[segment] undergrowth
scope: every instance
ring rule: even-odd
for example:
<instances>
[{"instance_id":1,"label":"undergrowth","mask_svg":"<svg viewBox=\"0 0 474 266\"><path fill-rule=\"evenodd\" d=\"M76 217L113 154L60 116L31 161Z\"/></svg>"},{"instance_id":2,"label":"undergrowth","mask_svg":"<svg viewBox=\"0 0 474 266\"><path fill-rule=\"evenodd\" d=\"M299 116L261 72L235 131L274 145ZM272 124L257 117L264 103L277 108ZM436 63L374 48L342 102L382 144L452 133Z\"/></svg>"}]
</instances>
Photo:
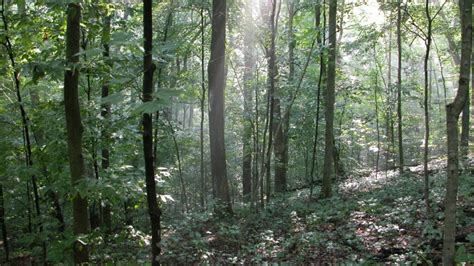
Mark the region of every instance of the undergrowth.
<instances>
[{"instance_id":1,"label":"undergrowth","mask_svg":"<svg viewBox=\"0 0 474 266\"><path fill-rule=\"evenodd\" d=\"M433 217L428 220L422 194L423 181L421 177L415 173L387 178L380 173L379 181L375 180L368 186L356 189L346 189L341 185L335 189L335 195L328 199L308 199L309 190L305 189L275 196L264 209L257 211L253 210L248 206L236 207L232 217L216 218L211 211L194 212L181 217L169 217L163 229L162 250L162 262L167 263L259 263L267 262L311 263L378 263L382 262L436 264L440 262L441 256L444 187L445 173L440 172L431 175L431 196ZM462 234L457 245L457 261L474 261L474 234L473 230L474 218L474 178L463 174L460 178L458 222L458 231ZM145 261L146 258L136 258L137 253L143 256L143 245L149 244L148 236L135 232L130 228L128 241L135 242L128 245L128 251L136 256L132 259Z\"/></svg>"}]
</instances>

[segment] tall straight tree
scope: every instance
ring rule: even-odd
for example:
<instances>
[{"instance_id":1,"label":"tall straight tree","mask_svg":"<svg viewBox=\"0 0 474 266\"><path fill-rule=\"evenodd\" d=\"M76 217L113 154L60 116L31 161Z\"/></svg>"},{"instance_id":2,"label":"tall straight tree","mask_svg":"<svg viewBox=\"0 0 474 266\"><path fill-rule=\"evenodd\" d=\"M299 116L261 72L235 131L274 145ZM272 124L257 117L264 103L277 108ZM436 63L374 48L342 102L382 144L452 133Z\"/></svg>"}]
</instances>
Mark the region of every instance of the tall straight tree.
<instances>
[{"instance_id":1,"label":"tall straight tree","mask_svg":"<svg viewBox=\"0 0 474 266\"><path fill-rule=\"evenodd\" d=\"M110 48L109 41L110 43L111 25L111 15L107 15L104 19L103 24L104 22L102 37L103 55L110 69L113 65L109 62L110 58ZM106 126L102 131L102 136L103 146L101 151L102 161L102 167L105 171L109 168L110 162L110 152L107 146L109 137L108 127ZM106 228L107 233L111 233L111 206L109 202L106 202L103 211L103 221ZM101 109L101 117L107 120L111 119L110 118L110 104L102 104ZM107 79L105 79L102 86L101 93L101 98L106 98L109 94L109 83Z\"/></svg>"},{"instance_id":2,"label":"tall straight tree","mask_svg":"<svg viewBox=\"0 0 474 266\"><path fill-rule=\"evenodd\" d=\"M205 77L205 37L204 33L205 31L205 27L204 6L202 6L200 11L201 21L201 78L200 113L200 185L201 189L200 198L200 204L202 209L206 208L205 207L206 191L206 182L204 174L205 167L204 160L204 126L205 100L206 96Z\"/></svg>"},{"instance_id":3,"label":"tall straight tree","mask_svg":"<svg viewBox=\"0 0 474 266\"><path fill-rule=\"evenodd\" d=\"M255 27L253 26L252 11L250 9L248 3L245 6L245 14L246 18L244 37L244 115L243 154L242 176L243 194L244 200L249 200L250 198L252 187L252 118L252 89L252 85L256 63L254 36Z\"/></svg>"},{"instance_id":4,"label":"tall straight tree","mask_svg":"<svg viewBox=\"0 0 474 266\"><path fill-rule=\"evenodd\" d=\"M461 48L460 73L457 93L453 102L446 107L447 123L447 140L448 148L447 177L445 203L443 250L443 265L455 265L455 260L456 212L456 202L458 187L459 165L459 160L458 143L459 133L458 124L459 116L463 109L468 97L470 67L470 59L472 51L472 0L461 0L459 3L460 7L461 21Z\"/></svg>"},{"instance_id":5,"label":"tall straight tree","mask_svg":"<svg viewBox=\"0 0 474 266\"><path fill-rule=\"evenodd\" d=\"M397 40L398 58L397 81L397 105L398 127L398 141L399 163L399 167L400 173L403 173L404 158L403 149L403 141L402 118L402 101L401 96L402 96L401 92L402 80L401 74L402 68L402 53L401 30L401 0L398 0L397 5Z\"/></svg>"},{"instance_id":6,"label":"tall straight tree","mask_svg":"<svg viewBox=\"0 0 474 266\"><path fill-rule=\"evenodd\" d=\"M75 186L84 179L85 171L84 158L82 154L82 142L83 128L81 119L78 89L79 70L76 65L79 61L80 41L80 33L81 5L74 3L69 3L67 11L66 48L66 56L68 67L65 73L64 84L64 100L67 131L68 153L72 185ZM89 214L88 210L87 199L76 193L73 198L73 213L74 233L77 238L88 233L90 229L89 222ZM87 246L82 244L82 240L74 242L74 262L77 264L87 263L89 259L89 250Z\"/></svg>"},{"instance_id":7,"label":"tall straight tree","mask_svg":"<svg viewBox=\"0 0 474 266\"><path fill-rule=\"evenodd\" d=\"M274 131L274 146L275 162L274 166L275 172L275 192L282 192L286 191L287 182L286 178L287 172L285 154L286 153L284 128L286 124L282 116L281 99L281 94L282 94L276 85L278 73L278 68L276 60L276 40L279 12L273 13L277 10L272 11L271 32L271 42L270 55L269 68L272 68L271 86L273 87L273 92L272 96L273 102L273 111L271 115L273 116L272 130ZM276 9L277 0L273 0L273 5Z\"/></svg>"},{"instance_id":8,"label":"tall straight tree","mask_svg":"<svg viewBox=\"0 0 474 266\"><path fill-rule=\"evenodd\" d=\"M311 164L310 179L310 198L312 198L313 194L314 175L316 164L315 166L316 160L317 142L319 134L319 119L320 115L321 95L321 88L323 83L323 79L326 71L326 61L324 55L324 50L322 49L325 45L325 35L326 19L325 4L325 0L318 2L315 7L315 23L317 34L316 38L318 45L320 49L319 58L319 70L316 97L316 105L315 128L313 141L312 154ZM323 18L323 23L321 26L321 18Z\"/></svg>"},{"instance_id":9,"label":"tall straight tree","mask_svg":"<svg viewBox=\"0 0 474 266\"><path fill-rule=\"evenodd\" d=\"M5 254L5 261L8 262L9 260L9 243L8 238L7 229L5 221L5 207L3 189L3 184L0 184L0 218L2 237L3 243L3 247Z\"/></svg>"},{"instance_id":10,"label":"tall straight tree","mask_svg":"<svg viewBox=\"0 0 474 266\"><path fill-rule=\"evenodd\" d=\"M160 218L161 220L161 211L157 201L156 190L154 164L153 137L153 130L152 113L144 113L142 118L143 136L143 143L145 166L145 175L148 210L150 219L152 240L152 258L151 265L160 265L159 258L161 249L160 245L161 237ZM144 53L144 66L143 70L144 74L143 81L143 103L148 102L152 100L153 84L153 73L156 68L152 61L152 42L153 38L152 27L152 0L143 0Z\"/></svg>"},{"instance_id":11,"label":"tall straight tree","mask_svg":"<svg viewBox=\"0 0 474 266\"><path fill-rule=\"evenodd\" d=\"M213 0L212 7L212 23L211 46L211 52L208 67L209 91L209 121L210 143L211 167L211 171L215 195L214 196L217 203L215 210L218 214L232 213L228 180L227 178L224 133L224 102L225 76L225 44L226 14L227 10L226 5L226 0Z\"/></svg>"},{"instance_id":12,"label":"tall straight tree","mask_svg":"<svg viewBox=\"0 0 474 266\"><path fill-rule=\"evenodd\" d=\"M329 43L327 78L327 83L325 95L326 103L325 117L326 121L325 142L325 153L323 174L322 193L322 197L326 198L331 197L332 191L332 180L334 176L335 167L334 164L334 116L335 94L336 63L336 26L337 4L337 0L329 0L329 16L328 20L329 36L328 35Z\"/></svg>"},{"instance_id":13,"label":"tall straight tree","mask_svg":"<svg viewBox=\"0 0 474 266\"><path fill-rule=\"evenodd\" d=\"M429 196L429 181L428 168L429 146L430 133L429 112L429 98L430 94L429 87L428 64L430 54L430 50L432 41L432 24L433 20L431 17L429 7L429 0L425 0L425 14L428 22L426 39L424 40L426 49L424 60L424 122L425 126L424 145L423 161L424 175L424 197L426 208L426 213L428 217L431 216Z\"/></svg>"}]
</instances>

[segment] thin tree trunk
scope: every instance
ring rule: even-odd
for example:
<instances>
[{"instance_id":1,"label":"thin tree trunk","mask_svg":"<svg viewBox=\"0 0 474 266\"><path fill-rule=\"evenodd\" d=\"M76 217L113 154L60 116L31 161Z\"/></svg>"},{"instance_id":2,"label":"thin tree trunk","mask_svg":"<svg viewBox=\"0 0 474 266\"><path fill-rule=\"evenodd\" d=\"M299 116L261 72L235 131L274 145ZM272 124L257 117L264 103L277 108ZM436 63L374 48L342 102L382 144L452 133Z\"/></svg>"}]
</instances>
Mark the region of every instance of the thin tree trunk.
<instances>
[{"instance_id":1,"label":"thin tree trunk","mask_svg":"<svg viewBox=\"0 0 474 266\"><path fill-rule=\"evenodd\" d=\"M325 5L325 1L323 1L323 5L321 6L321 3L317 3L315 11L316 20L317 40L320 51L319 56L320 66L318 79L316 105L317 103L316 111L315 124L315 128L313 141L312 154L311 166L310 177L310 200L313 196L314 174L316 166L316 160L317 144L319 132L319 125L321 97L321 88L326 67L326 64L324 58L324 51L322 48L325 44L325 32L326 24ZM321 7L322 7L323 21L323 26L321 29Z\"/></svg>"},{"instance_id":2,"label":"thin tree trunk","mask_svg":"<svg viewBox=\"0 0 474 266\"><path fill-rule=\"evenodd\" d=\"M268 86L267 88L266 99L265 120L265 124L263 133L262 150L261 152L262 156L261 163L260 194L260 207L264 209L264 177L266 176L266 172L270 168L266 166L269 165L269 159L268 162L266 158L268 154L267 152L266 154L266 148L267 132L269 127L270 121L270 108L271 104L270 93ZM257 108L258 106L258 101L256 104Z\"/></svg>"},{"instance_id":3,"label":"thin tree trunk","mask_svg":"<svg viewBox=\"0 0 474 266\"><path fill-rule=\"evenodd\" d=\"M436 52L439 64L440 69L440 73L442 81L444 96L444 102L446 106L447 104L447 91L446 80L444 74L444 70L442 62L439 51L434 38L433 39L433 43L436 49Z\"/></svg>"},{"instance_id":4,"label":"thin tree trunk","mask_svg":"<svg viewBox=\"0 0 474 266\"><path fill-rule=\"evenodd\" d=\"M167 119L168 124L173 141L177 159L178 163L178 170L180 182L181 187L182 199L184 206L184 211L185 213L189 211L186 189L182 172L182 168L180 152L177 140L176 141L175 131L169 119Z\"/></svg>"},{"instance_id":5,"label":"thin tree trunk","mask_svg":"<svg viewBox=\"0 0 474 266\"><path fill-rule=\"evenodd\" d=\"M448 157L446 190L445 203L443 247L443 265L455 265L455 247L456 225L456 202L458 186L459 167L458 148L458 122L459 116L462 111L467 100L469 85L470 59L472 51L472 0L460 0L461 26L462 31L461 40L461 55L460 66L459 87L453 103L449 104L446 109L447 113L447 119Z\"/></svg>"},{"instance_id":6,"label":"thin tree trunk","mask_svg":"<svg viewBox=\"0 0 474 266\"><path fill-rule=\"evenodd\" d=\"M401 94L402 86L402 78L401 74L402 68L402 52L401 29L401 0L397 0L397 40L398 58L397 81L397 105L398 127L398 142L399 164L399 168L400 174L403 174L404 169L403 168L404 163L403 144L403 131L402 108L402 92Z\"/></svg>"},{"instance_id":7,"label":"thin tree trunk","mask_svg":"<svg viewBox=\"0 0 474 266\"><path fill-rule=\"evenodd\" d=\"M31 201L30 183L28 180L26 183L26 188L27 206L28 226L28 233L32 233L33 232L32 227L32 218Z\"/></svg>"},{"instance_id":8,"label":"thin tree trunk","mask_svg":"<svg viewBox=\"0 0 474 266\"><path fill-rule=\"evenodd\" d=\"M427 36L425 41L426 51L424 59L424 122L425 126L424 147L423 165L424 171L424 198L426 210L427 217L431 217L431 212L429 196L429 179L428 168L429 146L430 133L429 112L429 99L430 95L429 84L428 65L430 53L432 38L432 20L429 9L429 0L425 0L425 14L427 18L428 22Z\"/></svg>"},{"instance_id":9,"label":"thin tree trunk","mask_svg":"<svg viewBox=\"0 0 474 266\"><path fill-rule=\"evenodd\" d=\"M99 174L97 160L96 141L95 136L92 136L91 143L90 147L88 148L90 151L92 159L92 165L88 165L86 162L86 175L91 177L93 172L95 179L99 181ZM91 231L101 226L101 215L100 217L101 209L101 204L94 199L89 209L89 220ZM86 69L86 84L87 84L85 89L87 98L87 104L90 105L92 88L91 81L91 72L89 66ZM86 36L86 31L82 29L81 32L81 42L80 46L84 52L88 49L88 40ZM86 120L91 117L89 108L86 112ZM87 61L87 54L83 52L83 58L86 63ZM88 167L92 166L92 170Z\"/></svg>"},{"instance_id":10,"label":"thin tree trunk","mask_svg":"<svg viewBox=\"0 0 474 266\"><path fill-rule=\"evenodd\" d=\"M328 61L327 84L325 96L326 100L326 105L325 116L326 120L325 143L325 152L322 189L322 198L330 198L332 194L332 180L334 176L335 167L334 162L334 116L335 94L336 64L336 24L337 4L337 0L330 0L329 5L329 46Z\"/></svg>"},{"instance_id":11,"label":"thin tree trunk","mask_svg":"<svg viewBox=\"0 0 474 266\"><path fill-rule=\"evenodd\" d=\"M393 127L393 106L392 101L393 97L392 82L392 32L391 28L392 22L390 19L389 29L388 52L388 58L387 81L387 85L386 92L387 90L386 103L387 108L386 117L386 138L387 146L385 154L385 167L386 175L388 174L388 170L393 167L392 159L393 159L392 155L394 143L391 141L394 140L393 134L394 136Z\"/></svg>"},{"instance_id":12,"label":"thin tree trunk","mask_svg":"<svg viewBox=\"0 0 474 266\"><path fill-rule=\"evenodd\" d=\"M209 91L209 116L211 167L216 202L217 202L215 210L218 214L232 213L230 197L229 185L227 177L224 134L224 102L225 76L225 46L226 14L227 10L226 5L226 0L213 0L212 13L211 55L208 67Z\"/></svg>"},{"instance_id":13,"label":"thin tree trunk","mask_svg":"<svg viewBox=\"0 0 474 266\"><path fill-rule=\"evenodd\" d=\"M189 107L188 125L188 128L192 128L193 126L194 110L194 106L192 103Z\"/></svg>"},{"instance_id":14,"label":"thin tree trunk","mask_svg":"<svg viewBox=\"0 0 474 266\"><path fill-rule=\"evenodd\" d=\"M280 7L281 7L281 0L279 9L278 7L278 12L271 15L272 19L271 24L271 41L270 60L272 71L272 80L269 82L273 83L273 92L272 96L274 101L274 106L272 114L273 118L272 128L274 135L274 166L275 180L274 188L275 192L282 192L286 191L287 184L286 174L287 176L287 171L285 161L286 161L285 156L286 151L285 142L285 131L284 126L288 123L284 120L289 118L289 108L282 117L281 99L278 92L280 89L276 85L278 74L278 68L276 64L276 39ZM276 12L276 6L277 0L273 0Z\"/></svg>"},{"instance_id":15,"label":"thin tree trunk","mask_svg":"<svg viewBox=\"0 0 474 266\"><path fill-rule=\"evenodd\" d=\"M460 142L461 161L465 168L468 167L469 162L468 157L469 150L470 116L471 116L470 111L470 91L468 90L467 100L462 113L462 117L461 128L462 128Z\"/></svg>"},{"instance_id":16,"label":"thin tree trunk","mask_svg":"<svg viewBox=\"0 0 474 266\"><path fill-rule=\"evenodd\" d=\"M378 81L378 77L379 73L378 72L377 63L375 67L376 69L375 84L374 88L374 92L375 112L376 124L377 144L376 163L375 168L376 178L378 178L379 167L380 155L380 150L381 146L380 139L379 116L378 94L378 86L379 86ZM374 53L375 61L377 61L377 58L376 47L374 43Z\"/></svg>"},{"instance_id":17,"label":"thin tree trunk","mask_svg":"<svg viewBox=\"0 0 474 266\"><path fill-rule=\"evenodd\" d=\"M59 224L58 227L58 231L62 233L65 229L65 222L64 217L61 206L59 200L58 193L57 193L53 191L50 191L47 193L53 204L53 217L56 218Z\"/></svg>"},{"instance_id":18,"label":"thin tree trunk","mask_svg":"<svg viewBox=\"0 0 474 266\"><path fill-rule=\"evenodd\" d=\"M12 44L8 35L5 35L5 43L3 43L7 51L8 55L13 71L13 77L15 85L15 91L20 110L22 125L22 129L23 139L25 147L25 158L26 166L30 169L33 165L32 152L30 134L30 130L29 126L30 122L28 116L24 107L22 98L20 90L20 74L16 66L14 54ZM36 174L32 174L31 178L31 182L33 186L34 203L36 214L39 220L38 225L40 233L43 230L41 218L40 203L37 180ZM5 14L6 10L5 6L5 2L6 1L2 0L2 10L0 11L2 19L5 32L9 32L8 22ZM46 259L45 246L43 242L43 259Z\"/></svg>"},{"instance_id":19,"label":"thin tree trunk","mask_svg":"<svg viewBox=\"0 0 474 266\"><path fill-rule=\"evenodd\" d=\"M256 68L256 86L254 86L255 102L255 135L254 133L255 138L254 143L255 141L255 173L253 191L253 195L254 193L253 199L255 203L256 210L258 210L257 198L259 193L258 191L259 184L262 192L263 183L258 183L263 180L262 175L260 175L258 164L259 164L260 154L264 157L263 153L260 149L260 144L259 146L260 141L259 126L260 125L259 120L259 96L258 76L259 78L258 68ZM261 205L263 205L263 193L261 193ZM262 159L262 172L263 174L263 157Z\"/></svg>"},{"instance_id":20,"label":"thin tree trunk","mask_svg":"<svg viewBox=\"0 0 474 266\"><path fill-rule=\"evenodd\" d=\"M287 187L288 163L289 161L288 153L289 155L289 135L290 113L289 108L285 111L283 117L281 114L281 107L280 100L276 98L275 112L278 118L275 137L275 192L282 192L286 191ZM295 72L295 65L294 52L296 45L296 41L294 35L294 17L296 13L295 6L300 1L296 0L287 0L288 12L288 65L289 69L288 78L288 83L293 87Z\"/></svg>"},{"instance_id":21,"label":"thin tree trunk","mask_svg":"<svg viewBox=\"0 0 474 266\"><path fill-rule=\"evenodd\" d=\"M158 120L159 115L159 111L156 111L155 115L157 116L156 123L157 123L153 136L154 141L153 150L154 166L156 167L158 164L158 158L157 154L158 150L158 145L156 144L158 140L159 118ZM168 38L168 33L173 21L173 13L171 9L167 16L163 36L162 43L165 44ZM162 75L164 67L164 63L158 63L157 76L157 85L158 91L162 86ZM176 59L177 70L175 76L178 76L180 71L179 68L179 56ZM177 104L175 107L175 121L178 121L178 115L179 109ZM170 86L173 87L176 83L176 79L172 79ZM173 105L169 108L173 110ZM166 111L165 113L167 116L168 114ZM153 72L154 73L156 69L154 69Z\"/></svg>"},{"instance_id":22,"label":"thin tree trunk","mask_svg":"<svg viewBox=\"0 0 474 266\"><path fill-rule=\"evenodd\" d=\"M82 154L82 139L83 129L81 120L79 100L78 89L79 70L74 66L79 62L80 40L80 31L81 9L80 5L72 3L68 5L67 14L66 47L66 58L70 68L65 72L64 87L64 99L67 129L68 149L68 154L71 176L71 180L73 188L85 179L85 171L84 158ZM87 199L76 193L73 197L73 211L74 231L75 237L80 237L89 233L89 216L87 203ZM89 260L89 247L83 244L84 242L78 240L74 244L74 261L76 264L87 263Z\"/></svg>"},{"instance_id":23,"label":"thin tree trunk","mask_svg":"<svg viewBox=\"0 0 474 266\"><path fill-rule=\"evenodd\" d=\"M201 186L200 202L201 208L204 209L205 207L205 201L206 193L205 186L204 167L205 169L204 160L204 114L206 89L205 86L205 46L204 48L205 43L204 32L205 28L204 7L202 7L201 10L201 88L200 109L201 113L200 120L200 188Z\"/></svg>"},{"instance_id":24,"label":"thin tree trunk","mask_svg":"<svg viewBox=\"0 0 474 266\"><path fill-rule=\"evenodd\" d=\"M256 62L254 38L253 37L254 31L256 30L253 26L253 20L251 20L251 10L246 10L246 17L248 22L244 25L245 29L244 38L244 72L243 80L244 108L243 119L244 123L243 142L242 180L244 202L250 200L252 189L252 155L253 153L251 139L252 141L252 109L251 105L252 99L252 84L254 77L254 73Z\"/></svg>"},{"instance_id":25,"label":"thin tree trunk","mask_svg":"<svg viewBox=\"0 0 474 266\"><path fill-rule=\"evenodd\" d=\"M471 54L471 105L470 103L471 109L471 116L470 121L473 122L474 122L474 49ZM470 146L469 152L471 156L474 155L474 125L471 126L471 131L470 138L471 138L470 142L471 148ZM471 168L471 174L474 174L474 169Z\"/></svg>"},{"instance_id":26,"label":"thin tree trunk","mask_svg":"<svg viewBox=\"0 0 474 266\"><path fill-rule=\"evenodd\" d=\"M148 211L150 219L152 241L151 243L152 249L151 265L160 265L160 256L161 248L160 244L161 240L161 210L158 204L156 195L157 195L155 178L153 140L153 127L152 114L148 113L144 113L142 118L143 136L143 143L145 167L146 191L147 195ZM152 0L143 0L144 51L144 61L143 94L143 102L148 102L152 100L153 86L153 74L156 68L152 60L152 42L153 38L152 31Z\"/></svg>"},{"instance_id":27,"label":"thin tree trunk","mask_svg":"<svg viewBox=\"0 0 474 266\"><path fill-rule=\"evenodd\" d=\"M5 219L5 206L4 202L3 185L0 184L0 219L2 234L3 246L5 253L5 262L9 262L9 244L7 230Z\"/></svg>"},{"instance_id":28,"label":"thin tree trunk","mask_svg":"<svg viewBox=\"0 0 474 266\"><path fill-rule=\"evenodd\" d=\"M106 16L104 19L103 33L102 37L103 53L104 58L109 67L112 68L112 64L109 63L110 52L110 48L109 41L110 43L111 20L111 16ZM108 130L108 124L102 131L102 139L103 143L101 152L102 160L102 168L105 172L109 168L110 162L110 152L108 148L109 140L110 136ZM103 221L106 228L107 235L111 233L112 227L111 206L109 202L106 202L103 211ZM101 117L105 120L110 120L110 104L101 104ZM109 83L107 79L105 79L102 87L101 94L101 98L106 98L109 94Z\"/></svg>"}]
</instances>

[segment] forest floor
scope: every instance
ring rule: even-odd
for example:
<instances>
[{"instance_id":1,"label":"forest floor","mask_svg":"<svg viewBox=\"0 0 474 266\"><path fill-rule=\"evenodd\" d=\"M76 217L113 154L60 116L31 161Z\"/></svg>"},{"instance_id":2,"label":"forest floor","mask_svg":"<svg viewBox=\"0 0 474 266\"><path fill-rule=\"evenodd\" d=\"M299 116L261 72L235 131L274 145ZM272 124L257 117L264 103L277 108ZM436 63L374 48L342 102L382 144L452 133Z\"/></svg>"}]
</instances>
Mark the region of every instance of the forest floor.
<instances>
[{"instance_id":1,"label":"forest floor","mask_svg":"<svg viewBox=\"0 0 474 266\"><path fill-rule=\"evenodd\" d=\"M422 170L415 166L400 177L396 171L384 171L364 176L356 175L340 181L334 197L327 199L317 199L309 200L309 189L304 189L285 194L273 199L264 210L257 213L248 207L235 208L235 216L222 219L215 218L209 213L192 214L168 227L163 238L163 261L173 263L244 263L283 262L304 264L309 263L388 263L439 263L441 258L444 185L446 177L443 162L433 162L431 169L431 207L433 215L432 219L428 220L422 191L423 185ZM469 175L462 175L460 181L458 219L458 247L457 260L462 261L474 261L474 179ZM319 187L314 194L318 195Z\"/></svg>"},{"instance_id":2,"label":"forest floor","mask_svg":"<svg viewBox=\"0 0 474 266\"><path fill-rule=\"evenodd\" d=\"M377 172L363 171L336 182L333 198L318 199L320 187L315 186L313 199L309 199L309 188L302 189L278 195L262 210L257 212L248 205L234 206L234 216L218 218L213 215L211 210L172 215L171 210L165 209L162 235L162 263L167 264L254 264L277 263L300 264L342 263L361 264L395 263L438 264L441 259L443 204L446 176L444 160L437 160L430 163L430 192L432 219L426 219L426 208L423 198L423 166L410 167L402 176L396 171L383 171ZM104 244L99 235L92 250L92 259L95 263L112 262L117 265L131 265L144 264L149 261L150 236L129 225ZM457 261L462 262L474 262L474 179L472 174L462 174L459 182L457 244ZM49 256L61 258L61 254L54 254L52 249ZM19 256L17 261L26 260Z\"/></svg>"}]
</instances>

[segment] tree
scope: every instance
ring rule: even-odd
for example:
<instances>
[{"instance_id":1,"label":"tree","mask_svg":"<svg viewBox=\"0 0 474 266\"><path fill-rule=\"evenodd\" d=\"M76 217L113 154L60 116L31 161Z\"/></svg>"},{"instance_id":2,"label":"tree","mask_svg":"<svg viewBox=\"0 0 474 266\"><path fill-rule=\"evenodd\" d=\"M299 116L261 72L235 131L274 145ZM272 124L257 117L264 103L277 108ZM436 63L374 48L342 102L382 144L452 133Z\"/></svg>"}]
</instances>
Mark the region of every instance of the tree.
<instances>
[{"instance_id":1,"label":"tree","mask_svg":"<svg viewBox=\"0 0 474 266\"><path fill-rule=\"evenodd\" d=\"M151 261L152 265L160 265L159 257L161 250L160 244L161 238L161 210L158 204L156 194L155 170L153 144L153 127L152 114L145 112L142 118L142 126L143 146L145 166L145 173L146 189L148 209L151 227L151 232L152 240L151 244L152 248L152 254ZM144 53L143 66L143 102L146 103L152 101L153 83L153 74L156 67L155 66L152 61L152 43L153 39L152 24L152 0L143 0Z\"/></svg>"},{"instance_id":2,"label":"tree","mask_svg":"<svg viewBox=\"0 0 474 266\"><path fill-rule=\"evenodd\" d=\"M397 80L397 100L398 134L398 145L399 165L399 169L400 173L403 173L404 158L403 147L403 137L402 102L402 77L401 73L402 69L402 51L401 28L401 22L402 18L401 13L402 12L401 7L401 0L397 0L397 45L398 57Z\"/></svg>"},{"instance_id":3,"label":"tree","mask_svg":"<svg viewBox=\"0 0 474 266\"><path fill-rule=\"evenodd\" d=\"M110 47L111 21L111 15L108 14L104 17L103 24L104 22L103 29L102 39L103 53L105 60L109 60L110 56ZM109 133L107 127L102 130L102 135L103 147L101 151L102 160L101 164L103 169L106 170L110 167L110 150L108 149L109 137ZM108 201L103 208L103 219L107 232L110 233L112 228L111 221L112 220L111 213L111 206ZM110 104L102 104L101 109L101 117L105 119L110 119L110 114L111 110ZM110 85L106 78L103 83L101 91L101 95L102 99L103 99L109 96ZM112 66L111 62L106 62L109 68L113 67Z\"/></svg>"},{"instance_id":4,"label":"tree","mask_svg":"<svg viewBox=\"0 0 474 266\"><path fill-rule=\"evenodd\" d=\"M335 166L334 165L334 116L335 94L336 64L336 24L337 4L337 0L329 0L329 15L328 22L329 30L328 35L329 46L327 76L327 82L325 96L325 105L326 103L325 116L326 123L325 130L325 153L323 173L322 197L327 198L332 196L332 180L334 177Z\"/></svg>"},{"instance_id":5,"label":"tree","mask_svg":"<svg viewBox=\"0 0 474 266\"><path fill-rule=\"evenodd\" d=\"M204 35L205 27L204 20L205 22L204 11L204 6L200 9L201 23L201 55L201 63L200 61L201 69L201 80L200 115L200 191L201 189L200 202L201 207L203 210L205 206L206 192L206 182L204 174L205 167L204 162L204 124L205 102L206 95L205 78L205 40Z\"/></svg>"},{"instance_id":6,"label":"tree","mask_svg":"<svg viewBox=\"0 0 474 266\"><path fill-rule=\"evenodd\" d=\"M273 102L273 111L271 115L273 118L272 128L274 136L274 147L275 161L274 165L275 173L275 192L282 192L286 191L287 184L286 175L287 173L285 156L286 152L286 140L284 129L286 123L284 117L290 117L286 111L284 116L282 116L281 97L281 88L277 88L276 83L277 82L278 70L276 59L276 37L278 28L279 11L275 14L272 10L272 20L270 23L271 45L269 51L269 69L272 68L272 74L270 82L271 89L273 90L272 96ZM277 0L273 0L273 5L276 9ZM290 14L290 21L292 19L293 14ZM293 13L292 7L289 12ZM292 31L292 27L288 30ZM293 3L289 4L293 6ZM290 60L292 60L290 55ZM294 73L290 73L290 75Z\"/></svg>"},{"instance_id":7,"label":"tree","mask_svg":"<svg viewBox=\"0 0 474 266\"><path fill-rule=\"evenodd\" d=\"M216 207L215 211L220 214L228 213L232 213L228 181L227 177L226 166L224 131L224 102L225 76L225 44L226 14L227 10L226 5L226 0L213 0L212 7L212 23L211 46L211 52L208 67L209 91L209 123L210 141L211 169L214 190L215 192Z\"/></svg>"},{"instance_id":8,"label":"tree","mask_svg":"<svg viewBox=\"0 0 474 266\"><path fill-rule=\"evenodd\" d=\"M251 144L252 138L252 104L252 84L254 77L254 73L256 64L255 47L253 34L255 30L253 26L252 14L247 5L246 6L246 20L244 36L244 71L243 75L244 105L244 110L243 117L244 123L243 146L242 175L243 189L242 193L245 200L248 200L251 194L252 188L252 142Z\"/></svg>"},{"instance_id":9,"label":"tree","mask_svg":"<svg viewBox=\"0 0 474 266\"><path fill-rule=\"evenodd\" d=\"M5 259L7 263L9 260L9 243L8 238L7 229L5 221L5 208L4 199L3 186L4 185L0 184L0 219L2 236L4 252L5 252Z\"/></svg>"},{"instance_id":10,"label":"tree","mask_svg":"<svg viewBox=\"0 0 474 266\"><path fill-rule=\"evenodd\" d=\"M461 48L460 71L458 86L458 90L456 95L454 101L446 106L447 120L447 140L448 150L447 173L447 178L445 204L443 247L443 265L454 265L455 261L456 214L456 202L458 186L459 166L458 137L459 139L458 124L459 116L463 109L468 96L470 68L470 59L472 51L472 0L461 0L459 3L460 7L461 23Z\"/></svg>"},{"instance_id":11,"label":"tree","mask_svg":"<svg viewBox=\"0 0 474 266\"><path fill-rule=\"evenodd\" d=\"M378 93L379 88L378 79L379 73L378 69L377 58L376 44L374 42L374 48L373 46L374 53L375 63L375 75L374 94L375 112L377 143L376 162L375 167L375 171L376 179L378 176L379 169L380 153L381 146L380 139L380 135L379 118L379 114ZM382 73L379 74L382 75Z\"/></svg>"},{"instance_id":12,"label":"tree","mask_svg":"<svg viewBox=\"0 0 474 266\"><path fill-rule=\"evenodd\" d=\"M317 90L316 95L316 105L315 128L313 141L312 154L311 164L310 179L310 198L312 198L313 192L314 177L316 158L317 144L319 133L319 120L320 116L321 94L321 88L326 70L326 63L324 55L324 51L322 48L325 44L325 40L326 14L324 5L318 2L315 8L315 24L317 33L317 37L316 39L320 48L319 59L319 68ZM323 19L323 24L321 28L321 16Z\"/></svg>"},{"instance_id":13,"label":"tree","mask_svg":"<svg viewBox=\"0 0 474 266\"><path fill-rule=\"evenodd\" d=\"M66 57L68 64L68 68L65 73L64 84L64 101L67 131L68 155L71 176L72 186L77 187L85 178L85 171L84 158L82 152L82 142L83 128L81 120L80 108L78 90L79 71L77 63L79 62L80 36L81 6L75 3L69 3L67 11L66 48ZM89 216L87 203L87 199L77 191L73 197L73 211L74 233L76 237L80 238L89 233ZM76 264L87 263L89 260L89 248L85 245L83 241L76 240L74 244L74 261Z\"/></svg>"},{"instance_id":14,"label":"tree","mask_svg":"<svg viewBox=\"0 0 474 266\"><path fill-rule=\"evenodd\" d=\"M275 92L275 78L277 75L277 68L275 63L276 35L276 26L275 24L277 0L271 0L262 6L263 11L263 19L268 25L266 37L267 39L264 45L265 47L265 55L267 59L267 117L264 135L264 147L265 145L265 135L268 128L268 143L266 148L265 163L266 196L267 203L269 202L271 191L271 161L272 149L274 142L274 134L276 130L275 123ZM278 162L276 158L274 162Z\"/></svg>"}]
</instances>

